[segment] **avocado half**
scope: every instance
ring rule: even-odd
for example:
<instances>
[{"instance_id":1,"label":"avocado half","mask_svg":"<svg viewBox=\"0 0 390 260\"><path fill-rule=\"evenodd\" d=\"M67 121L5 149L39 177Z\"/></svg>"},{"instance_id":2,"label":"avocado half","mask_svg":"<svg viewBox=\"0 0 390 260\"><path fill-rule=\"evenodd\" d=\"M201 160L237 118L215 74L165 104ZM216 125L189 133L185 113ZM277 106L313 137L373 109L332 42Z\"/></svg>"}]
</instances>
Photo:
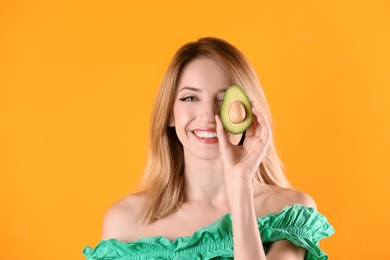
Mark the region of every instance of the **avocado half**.
<instances>
[{"instance_id":1,"label":"avocado half","mask_svg":"<svg viewBox=\"0 0 390 260\"><path fill-rule=\"evenodd\" d=\"M221 120L225 129L231 133L236 134L240 134L244 132L251 124L253 119L252 106L250 101L244 90L238 85L234 84L227 89L224 96L221 107L220 114Z\"/></svg>"}]
</instances>

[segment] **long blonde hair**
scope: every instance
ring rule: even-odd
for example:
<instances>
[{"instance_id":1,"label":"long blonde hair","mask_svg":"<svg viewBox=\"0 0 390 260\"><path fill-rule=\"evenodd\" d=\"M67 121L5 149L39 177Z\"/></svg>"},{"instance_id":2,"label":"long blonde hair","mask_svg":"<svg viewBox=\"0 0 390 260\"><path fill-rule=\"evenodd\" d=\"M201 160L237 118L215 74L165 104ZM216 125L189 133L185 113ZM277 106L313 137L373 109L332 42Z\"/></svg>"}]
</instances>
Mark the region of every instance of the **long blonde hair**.
<instances>
[{"instance_id":1,"label":"long blonde hair","mask_svg":"<svg viewBox=\"0 0 390 260\"><path fill-rule=\"evenodd\" d=\"M168 126L168 122L171 115L178 82L183 67L194 59L202 57L214 59L225 69L230 76L233 83L241 86L246 92L249 98L257 104L262 113L264 113L272 127L271 113L259 81L254 70L248 61L240 51L226 41L215 38L208 37L200 39L196 42L190 42L179 49L173 58L164 76L156 97L151 116L150 133L150 152L141 187L145 190L146 196L139 220L144 223L151 223L177 210L185 201L184 153L182 145L176 135L174 128ZM254 185L262 187L266 184L289 188L289 184L282 171L282 164L276 152L274 143L272 139L265 157L255 174L253 179Z\"/></svg>"}]
</instances>

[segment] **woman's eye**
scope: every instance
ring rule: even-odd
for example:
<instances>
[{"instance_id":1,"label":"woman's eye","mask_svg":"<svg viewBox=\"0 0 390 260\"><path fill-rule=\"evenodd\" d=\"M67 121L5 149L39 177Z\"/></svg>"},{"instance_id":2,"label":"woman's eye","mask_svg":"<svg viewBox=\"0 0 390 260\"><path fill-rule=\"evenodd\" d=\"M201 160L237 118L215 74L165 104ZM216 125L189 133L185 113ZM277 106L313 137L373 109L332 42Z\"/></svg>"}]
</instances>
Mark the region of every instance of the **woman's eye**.
<instances>
[{"instance_id":1,"label":"woman's eye","mask_svg":"<svg viewBox=\"0 0 390 260\"><path fill-rule=\"evenodd\" d=\"M185 97L179 100L183 101L195 101L198 99L196 97L192 96L187 96L189 97Z\"/></svg>"}]
</instances>

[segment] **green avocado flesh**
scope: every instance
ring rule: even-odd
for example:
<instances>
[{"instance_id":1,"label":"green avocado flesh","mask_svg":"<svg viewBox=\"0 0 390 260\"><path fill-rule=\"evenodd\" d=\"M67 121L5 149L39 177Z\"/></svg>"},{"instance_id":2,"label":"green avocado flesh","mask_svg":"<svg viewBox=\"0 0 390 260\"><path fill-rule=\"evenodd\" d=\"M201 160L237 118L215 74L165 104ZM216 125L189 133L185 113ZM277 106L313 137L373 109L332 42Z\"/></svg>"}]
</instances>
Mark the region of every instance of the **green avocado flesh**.
<instances>
[{"instance_id":1,"label":"green avocado flesh","mask_svg":"<svg viewBox=\"0 0 390 260\"><path fill-rule=\"evenodd\" d=\"M236 85L231 85L226 91L222 102L220 114L223 125L227 131L234 134L238 134L242 133L251 125L253 116L252 111L252 106L250 101L244 90L240 86ZM241 108L241 110L245 109L245 112L239 114L243 116L238 122L232 119L232 114L231 108L236 108L237 106Z\"/></svg>"}]
</instances>

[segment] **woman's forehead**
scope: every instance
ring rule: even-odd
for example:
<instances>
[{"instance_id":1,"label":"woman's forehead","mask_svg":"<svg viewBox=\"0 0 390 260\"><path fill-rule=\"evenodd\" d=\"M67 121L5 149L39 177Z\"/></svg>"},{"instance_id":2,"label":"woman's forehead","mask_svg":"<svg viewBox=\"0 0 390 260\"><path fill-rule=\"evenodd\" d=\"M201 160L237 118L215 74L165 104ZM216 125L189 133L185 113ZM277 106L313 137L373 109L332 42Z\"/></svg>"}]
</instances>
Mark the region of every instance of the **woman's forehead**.
<instances>
[{"instance_id":1,"label":"woman's forehead","mask_svg":"<svg viewBox=\"0 0 390 260\"><path fill-rule=\"evenodd\" d=\"M201 91L207 89L211 87L226 90L231 84L231 80L228 74L215 60L208 58L198 58L188 63L183 69L179 78L178 87L177 91L179 92L184 89L196 91Z\"/></svg>"}]
</instances>

